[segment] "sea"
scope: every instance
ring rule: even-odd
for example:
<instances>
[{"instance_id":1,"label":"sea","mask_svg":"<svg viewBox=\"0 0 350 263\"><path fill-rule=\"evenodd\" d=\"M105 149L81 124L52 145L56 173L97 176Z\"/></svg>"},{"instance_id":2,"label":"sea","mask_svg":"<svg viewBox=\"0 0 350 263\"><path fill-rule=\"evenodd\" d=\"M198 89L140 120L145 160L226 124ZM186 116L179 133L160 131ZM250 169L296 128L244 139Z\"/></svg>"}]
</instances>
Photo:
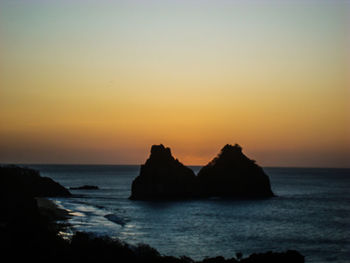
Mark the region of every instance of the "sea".
<instances>
[{"instance_id":1,"label":"sea","mask_svg":"<svg viewBox=\"0 0 350 263\"><path fill-rule=\"evenodd\" d=\"M132 180L139 175L140 166L136 165L26 165L40 171L42 176L50 177L67 188L88 185L98 186L98 190L70 190L73 196L68 198L52 198L62 208L70 210L73 216L69 220L71 232L84 231L93 235L117 238L131 245L147 244L155 248L163 255L180 256L184 255L196 260L201 260L207 257L222 256L229 258L235 257L236 253L240 252L245 256L255 253L271 251L279 252L289 250L297 250L305 256L305 262L334 262L341 263L350 262L350 169L302 168L279 168L267 167L263 169L270 178L271 186L276 197L259 200L232 200L213 198L198 200L166 201L133 201L128 199L131 193ZM196 174L201 167L191 166Z\"/></svg>"}]
</instances>

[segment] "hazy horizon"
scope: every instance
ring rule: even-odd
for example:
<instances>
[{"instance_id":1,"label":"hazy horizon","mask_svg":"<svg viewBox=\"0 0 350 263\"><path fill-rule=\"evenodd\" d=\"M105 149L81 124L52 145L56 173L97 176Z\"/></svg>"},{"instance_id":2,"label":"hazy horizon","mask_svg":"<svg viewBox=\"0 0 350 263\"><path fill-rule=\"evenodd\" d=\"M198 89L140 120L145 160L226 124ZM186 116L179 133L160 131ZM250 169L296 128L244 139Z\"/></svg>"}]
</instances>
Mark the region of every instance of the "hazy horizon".
<instances>
[{"instance_id":1,"label":"hazy horizon","mask_svg":"<svg viewBox=\"0 0 350 263\"><path fill-rule=\"evenodd\" d=\"M350 167L350 1L293 1L289 0L277 1L268 0L258 1L199 0L177 1L65 0L59 1L28 0L0 0L0 163L71 163L86 164L143 163L148 157L151 145L161 143L171 148L173 155L185 164L204 165L217 155L225 144L241 144L244 153L263 167Z\"/></svg>"},{"instance_id":2,"label":"hazy horizon","mask_svg":"<svg viewBox=\"0 0 350 263\"><path fill-rule=\"evenodd\" d=\"M144 164L144 161L143 163L136 164L136 163L132 164L114 163L0 163L0 165L10 165L37 166L47 166L45 165L52 166L84 166L140 166ZM341 167L313 166L262 166L262 168L282 168L289 169L287 168L296 169L350 169L350 167L348 166ZM189 167L202 167L206 165L207 163L205 164L183 164Z\"/></svg>"}]
</instances>

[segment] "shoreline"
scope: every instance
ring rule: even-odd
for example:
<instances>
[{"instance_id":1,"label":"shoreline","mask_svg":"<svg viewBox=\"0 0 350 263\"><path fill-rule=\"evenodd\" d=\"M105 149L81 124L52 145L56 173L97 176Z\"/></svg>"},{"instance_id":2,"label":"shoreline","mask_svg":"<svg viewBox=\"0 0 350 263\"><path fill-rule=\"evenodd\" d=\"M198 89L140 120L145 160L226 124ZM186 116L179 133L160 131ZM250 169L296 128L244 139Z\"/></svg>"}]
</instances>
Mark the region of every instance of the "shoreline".
<instances>
[{"instance_id":1,"label":"shoreline","mask_svg":"<svg viewBox=\"0 0 350 263\"><path fill-rule=\"evenodd\" d=\"M37 197L35 198L37 205L39 214L43 217L46 218L49 222L48 226L54 231L62 238L68 240L73 236L72 225L68 221L72 216L69 210L64 209L58 206L54 201L44 197Z\"/></svg>"},{"instance_id":2,"label":"shoreline","mask_svg":"<svg viewBox=\"0 0 350 263\"><path fill-rule=\"evenodd\" d=\"M154 248L146 244L139 244L135 246L131 246L123 241L106 236L92 236L88 232L72 231L72 225L67 221L74 216L74 212L64 208L50 198L55 196L60 197L72 196L70 192L53 180L41 177L37 171L26 168L0 166L0 173L4 174L2 181L4 191L0 195L0 204L3 212L0 217L0 237L1 251L4 258L10 258L14 261L33 260L37 262L76 262L132 262L145 263L149 262L168 263L206 263L210 262L233 263L283 262L304 263L304 256L292 249L285 252L275 252L269 251L264 253L252 254L244 258L239 253L234 257L226 259L222 255L197 261L187 257L179 257L162 255Z\"/></svg>"},{"instance_id":3,"label":"shoreline","mask_svg":"<svg viewBox=\"0 0 350 263\"><path fill-rule=\"evenodd\" d=\"M68 210L61 208L52 200L46 198L40 197L36 197L35 200L36 200L39 211L40 214L46 217L51 221L56 221L54 222L61 221L65 221L71 218L72 216Z\"/></svg>"}]
</instances>

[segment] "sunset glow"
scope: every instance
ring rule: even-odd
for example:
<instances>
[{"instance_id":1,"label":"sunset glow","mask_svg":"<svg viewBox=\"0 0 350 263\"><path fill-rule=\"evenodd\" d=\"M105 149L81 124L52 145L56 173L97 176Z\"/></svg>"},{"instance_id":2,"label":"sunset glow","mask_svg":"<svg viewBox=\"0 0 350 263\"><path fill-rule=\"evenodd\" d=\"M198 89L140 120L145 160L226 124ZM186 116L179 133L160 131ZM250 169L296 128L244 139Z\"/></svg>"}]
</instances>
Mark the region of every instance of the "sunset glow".
<instances>
[{"instance_id":1,"label":"sunset glow","mask_svg":"<svg viewBox=\"0 0 350 263\"><path fill-rule=\"evenodd\" d=\"M204 164L210 161L226 143L239 143L246 154L264 166L294 166L349 167L350 163L350 11L350 4L343 1L158 1L25 1L0 0L0 163L19 163L138 164L144 162L152 145L161 143L172 148L173 155L186 164Z\"/></svg>"}]
</instances>

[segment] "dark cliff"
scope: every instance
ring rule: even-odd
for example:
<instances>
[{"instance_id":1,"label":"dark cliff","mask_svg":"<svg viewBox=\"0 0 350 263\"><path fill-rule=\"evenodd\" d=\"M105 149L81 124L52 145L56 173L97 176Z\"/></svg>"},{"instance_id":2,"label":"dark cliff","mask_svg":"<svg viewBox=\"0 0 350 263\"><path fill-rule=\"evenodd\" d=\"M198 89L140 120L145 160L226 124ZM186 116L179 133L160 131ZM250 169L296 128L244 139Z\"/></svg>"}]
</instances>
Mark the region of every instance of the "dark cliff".
<instances>
[{"instance_id":1,"label":"dark cliff","mask_svg":"<svg viewBox=\"0 0 350 263\"><path fill-rule=\"evenodd\" d=\"M28 218L27 223L30 218L33 221L37 221L39 217L39 210L36 198L39 197L53 197L55 196L66 197L71 195L69 191L64 187L50 178L46 177L42 177L38 171L32 169L11 165L13 166L0 166L0 209L2 213L0 213L0 225L6 222L12 223L18 221L23 221L23 217Z\"/></svg>"},{"instance_id":2,"label":"dark cliff","mask_svg":"<svg viewBox=\"0 0 350 263\"><path fill-rule=\"evenodd\" d=\"M147 199L162 199L185 198L192 197L195 180L195 175L193 171L184 165L172 156L170 148L166 148L162 145L153 145L151 149L151 153L149 158L144 165L141 165L140 173L138 177L136 177L132 184L132 193L130 199L138 200Z\"/></svg>"},{"instance_id":3,"label":"dark cliff","mask_svg":"<svg viewBox=\"0 0 350 263\"><path fill-rule=\"evenodd\" d=\"M39 172L33 169L16 166L0 166L0 178L1 196L10 196L14 197L18 196L23 197L43 197L66 196L71 196L70 192L64 187L50 178L46 177L42 177Z\"/></svg>"},{"instance_id":4,"label":"dark cliff","mask_svg":"<svg viewBox=\"0 0 350 263\"><path fill-rule=\"evenodd\" d=\"M270 185L269 179L261 167L242 153L242 148L237 145L227 145L221 150L220 154L200 170L197 177L191 169L185 166L172 156L170 148L166 148L162 145L153 145L151 149L151 153L149 158L144 165L141 165L140 174L135 179L132 184L132 193L129 199L138 200L159 199L157 200L194 198L217 197L242 198L261 198L273 196Z\"/></svg>"},{"instance_id":5,"label":"dark cliff","mask_svg":"<svg viewBox=\"0 0 350 263\"><path fill-rule=\"evenodd\" d=\"M200 194L202 196L217 196L226 197L249 198L254 198L269 197L273 196L270 185L269 177L265 173L261 167L257 165L254 161L245 156L242 152L242 148L237 144L233 146L229 145L224 146L218 156L216 157L199 171L198 176L197 176Z\"/></svg>"}]
</instances>

